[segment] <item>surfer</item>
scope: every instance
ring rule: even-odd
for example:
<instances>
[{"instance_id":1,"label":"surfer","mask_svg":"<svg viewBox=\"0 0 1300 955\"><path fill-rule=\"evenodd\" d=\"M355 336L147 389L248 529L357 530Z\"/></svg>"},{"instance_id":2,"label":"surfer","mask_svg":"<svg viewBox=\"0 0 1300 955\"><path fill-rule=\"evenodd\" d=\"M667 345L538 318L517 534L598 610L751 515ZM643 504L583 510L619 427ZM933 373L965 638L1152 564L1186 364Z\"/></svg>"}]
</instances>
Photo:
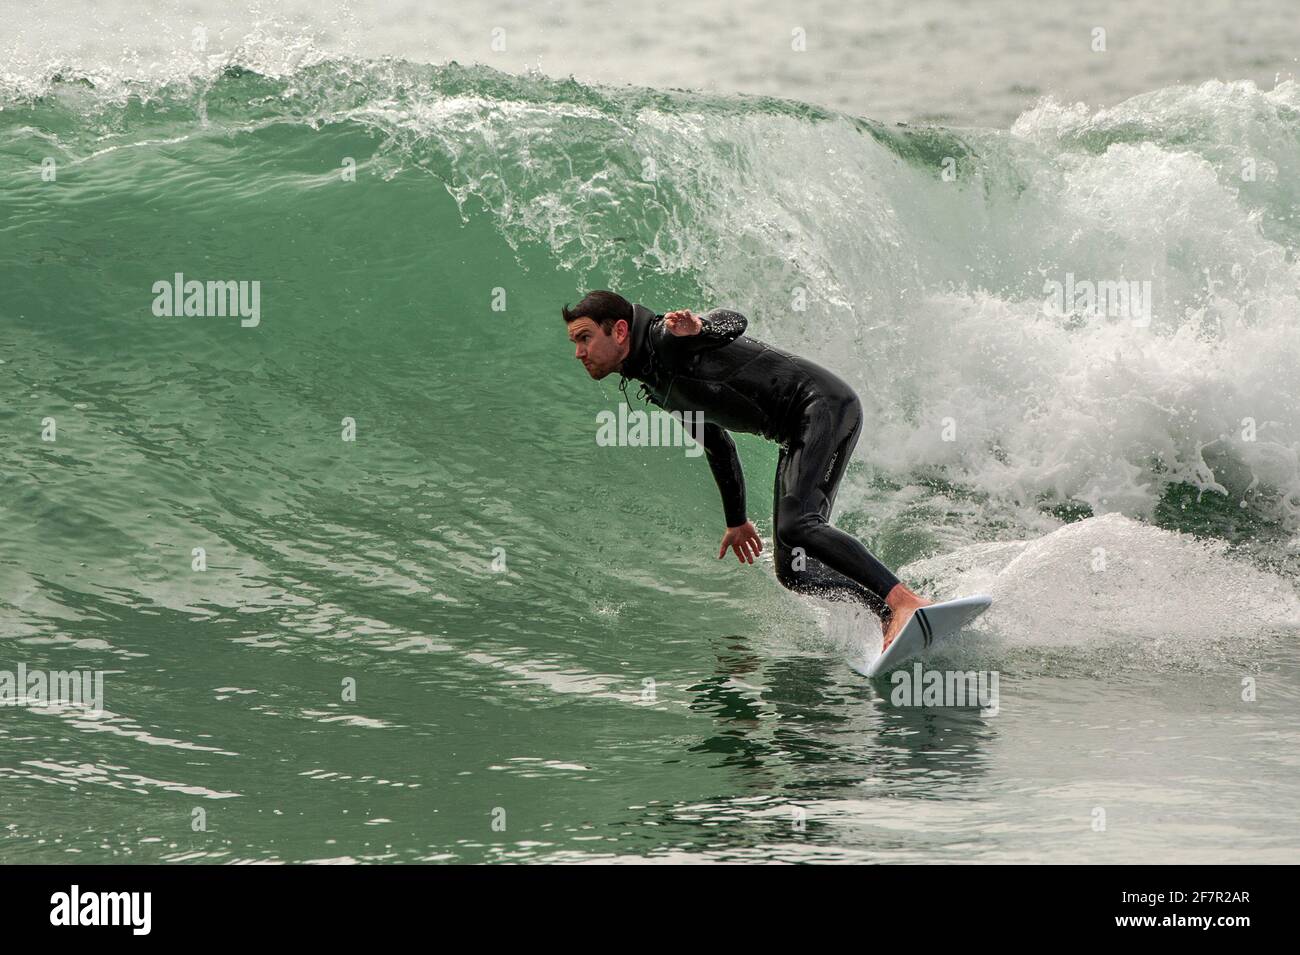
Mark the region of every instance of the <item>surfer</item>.
<instances>
[{"instance_id":1,"label":"surfer","mask_svg":"<svg viewBox=\"0 0 1300 955\"><path fill-rule=\"evenodd\" d=\"M702 445L721 495L727 529L721 541L719 560L731 549L742 563L752 563L762 549L761 537L747 515L743 472L730 431L758 434L780 445L774 492L774 562L779 582L793 591L835 599L857 600L880 616L886 648L918 608L931 604L904 585L858 540L828 522L838 486L862 428L861 402L847 383L813 362L745 336L747 319L735 311L717 308L700 317L686 308L660 315L613 292L598 289L562 311L577 358L596 381L618 371L625 399L628 379L641 382L641 396L668 411L703 413Z\"/></svg>"}]
</instances>

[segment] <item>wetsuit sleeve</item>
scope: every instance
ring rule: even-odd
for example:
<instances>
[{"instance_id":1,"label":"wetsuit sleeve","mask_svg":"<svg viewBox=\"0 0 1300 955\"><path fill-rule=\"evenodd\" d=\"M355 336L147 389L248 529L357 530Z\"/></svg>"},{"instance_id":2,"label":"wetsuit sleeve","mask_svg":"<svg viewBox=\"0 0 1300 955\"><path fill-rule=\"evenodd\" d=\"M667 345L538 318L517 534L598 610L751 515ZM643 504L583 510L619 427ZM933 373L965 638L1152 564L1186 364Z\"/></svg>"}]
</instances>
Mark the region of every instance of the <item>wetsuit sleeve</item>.
<instances>
[{"instance_id":1,"label":"wetsuit sleeve","mask_svg":"<svg viewBox=\"0 0 1300 955\"><path fill-rule=\"evenodd\" d=\"M709 465L721 494L726 524L729 528L742 525L747 521L744 478L739 458L732 437L720 426L706 422L703 427L703 444Z\"/></svg>"},{"instance_id":2,"label":"wetsuit sleeve","mask_svg":"<svg viewBox=\"0 0 1300 955\"><path fill-rule=\"evenodd\" d=\"M682 352L694 352L711 350L727 345L743 334L747 327L747 319L741 314L729 309L717 308L701 316L702 328L698 335L674 336L660 321L659 325L665 347Z\"/></svg>"}]
</instances>

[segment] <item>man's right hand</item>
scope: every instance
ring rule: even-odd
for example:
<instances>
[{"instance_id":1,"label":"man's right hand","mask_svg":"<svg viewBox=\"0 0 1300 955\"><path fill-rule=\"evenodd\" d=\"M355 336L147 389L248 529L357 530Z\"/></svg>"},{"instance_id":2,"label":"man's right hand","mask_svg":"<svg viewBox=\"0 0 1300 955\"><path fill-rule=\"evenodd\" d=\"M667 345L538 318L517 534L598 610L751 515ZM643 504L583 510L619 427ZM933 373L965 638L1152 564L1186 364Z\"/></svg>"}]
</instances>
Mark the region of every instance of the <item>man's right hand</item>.
<instances>
[{"instance_id":1,"label":"man's right hand","mask_svg":"<svg viewBox=\"0 0 1300 955\"><path fill-rule=\"evenodd\" d=\"M755 558L762 550L762 542L755 527L751 521L746 521L743 525L728 528L722 540L718 559L723 558L729 548L733 550L740 562L753 564Z\"/></svg>"},{"instance_id":2,"label":"man's right hand","mask_svg":"<svg viewBox=\"0 0 1300 955\"><path fill-rule=\"evenodd\" d=\"M701 318L695 315L688 309L671 311L664 316L664 325L672 335L682 337L695 335L700 333L703 327Z\"/></svg>"}]
</instances>

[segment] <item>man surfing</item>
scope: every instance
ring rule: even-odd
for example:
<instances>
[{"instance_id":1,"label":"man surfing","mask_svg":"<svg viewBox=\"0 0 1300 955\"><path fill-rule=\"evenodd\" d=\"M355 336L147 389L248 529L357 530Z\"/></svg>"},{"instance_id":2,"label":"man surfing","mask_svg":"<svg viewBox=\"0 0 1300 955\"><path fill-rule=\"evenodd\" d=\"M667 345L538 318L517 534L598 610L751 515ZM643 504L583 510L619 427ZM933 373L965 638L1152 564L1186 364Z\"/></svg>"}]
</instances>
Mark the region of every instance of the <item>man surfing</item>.
<instances>
[{"instance_id":1,"label":"man surfing","mask_svg":"<svg viewBox=\"0 0 1300 955\"><path fill-rule=\"evenodd\" d=\"M774 496L775 567L779 583L793 591L834 599L858 600L880 616L886 649L918 608L932 604L901 583L859 540L828 523L835 494L862 427L861 402L847 383L815 363L743 335L748 321L737 312L718 308L700 317L685 309L660 315L609 290L590 291L575 307L561 309L576 355L594 380L619 372L624 390L628 379L639 381L646 399L667 411L695 411L703 415L702 444L721 495L727 529L721 541L719 560L731 549L742 563L752 563L763 547L758 532L747 516L744 476L730 431L758 434L780 445Z\"/></svg>"}]
</instances>

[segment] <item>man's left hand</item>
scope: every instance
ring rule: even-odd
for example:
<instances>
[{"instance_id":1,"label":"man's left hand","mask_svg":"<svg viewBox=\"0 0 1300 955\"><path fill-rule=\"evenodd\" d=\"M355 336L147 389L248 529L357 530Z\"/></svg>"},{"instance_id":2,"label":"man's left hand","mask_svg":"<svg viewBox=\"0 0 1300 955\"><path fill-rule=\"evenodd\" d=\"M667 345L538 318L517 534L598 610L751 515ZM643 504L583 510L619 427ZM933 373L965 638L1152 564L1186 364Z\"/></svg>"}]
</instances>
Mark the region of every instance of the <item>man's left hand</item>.
<instances>
[{"instance_id":1,"label":"man's left hand","mask_svg":"<svg viewBox=\"0 0 1300 955\"><path fill-rule=\"evenodd\" d=\"M755 557L762 552L762 543L756 528L752 522L747 520L744 524L734 527L729 527L723 537L718 558L724 557L728 549L732 549L741 563L753 564Z\"/></svg>"}]
</instances>

